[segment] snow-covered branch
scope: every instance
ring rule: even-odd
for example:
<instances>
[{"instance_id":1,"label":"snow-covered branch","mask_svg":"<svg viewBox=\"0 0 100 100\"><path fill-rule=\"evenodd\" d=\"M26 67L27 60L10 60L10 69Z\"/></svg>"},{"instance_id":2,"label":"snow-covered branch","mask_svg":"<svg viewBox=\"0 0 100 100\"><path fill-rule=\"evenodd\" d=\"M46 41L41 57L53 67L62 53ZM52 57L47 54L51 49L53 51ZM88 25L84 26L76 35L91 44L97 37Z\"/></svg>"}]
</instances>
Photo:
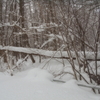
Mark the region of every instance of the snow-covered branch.
<instances>
[{"instance_id":1,"label":"snow-covered branch","mask_svg":"<svg viewBox=\"0 0 100 100\"><path fill-rule=\"evenodd\" d=\"M100 86L92 85L86 84L82 84L78 83L78 86L83 86L84 87L96 89L100 89Z\"/></svg>"},{"instance_id":2,"label":"snow-covered branch","mask_svg":"<svg viewBox=\"0 0 100 100\"><path fill-rule=\"evenodd\" d=\"M95 89L100 89L100 86L93 85L87 84L85 84L77 83L78 87L79 86L90 88ZM61 79L53 79L54 82L66 83L66 81Z\"/></svg>"}]
</instances>

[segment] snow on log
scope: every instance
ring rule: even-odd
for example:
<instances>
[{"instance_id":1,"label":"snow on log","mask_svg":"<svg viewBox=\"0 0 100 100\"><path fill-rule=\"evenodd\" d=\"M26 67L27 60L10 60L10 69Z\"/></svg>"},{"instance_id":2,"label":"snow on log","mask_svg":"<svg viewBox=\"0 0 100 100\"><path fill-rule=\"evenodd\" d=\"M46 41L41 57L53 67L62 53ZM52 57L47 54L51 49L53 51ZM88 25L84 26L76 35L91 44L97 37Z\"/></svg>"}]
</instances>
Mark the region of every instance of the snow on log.
<instances>
[{"instance_id":1,"label":"snow on log","mask_svg":"<svg viewBox=\"0 0 100 100\"><path fill-rule=\"evenodd\" d=\"M52 51L40 49L29 48L21 47L7 46L1 46L0 44L0 50L6 50L16 52L20 52L30 54L42 56L56 58L69 59L67 52L68 51L61 51L63 52L59 51ZM86 52L86 59L89 60L94 61L95 59L95 53L93 52ZM74 51L71 51L72 56L75 61L76 57L76 56ZM83 53L82 52L78 52L79 57L82 58L83 58ZM100 52L98 52L97 61L100 61Z\"/></svg>"},{"instance_id":2,"label":"snow on log","mask_svg":"<svg viewBox=\"0 0 100 100\"><path fill-rule=\"evenodd\" d=\"M0 50L6 50L16 52L20 52L30 54L42 56L48 57L57 58L69 59L69 58L66 51L63 51L62 53L59 51L53 51L38 49L28 48L20 47L8 46L4 46L4 47L0 45ZM76 59L74 56L73 59Z\"/></svg>"},{"instance_id":3,"label":"snow on log","mask_svg":"<svg viewBox=\"0 0 100 100\"><path fill-rule=\"evenodd\" d=\"M86 60L91 61L95 61L95 52L85 51L86 59ZM84 59L84 53L82 52L78 52L78 55L79 57ZM97 61L100 61L100 52L98 52L97 55Z\"/></svg>"}]
</instances>

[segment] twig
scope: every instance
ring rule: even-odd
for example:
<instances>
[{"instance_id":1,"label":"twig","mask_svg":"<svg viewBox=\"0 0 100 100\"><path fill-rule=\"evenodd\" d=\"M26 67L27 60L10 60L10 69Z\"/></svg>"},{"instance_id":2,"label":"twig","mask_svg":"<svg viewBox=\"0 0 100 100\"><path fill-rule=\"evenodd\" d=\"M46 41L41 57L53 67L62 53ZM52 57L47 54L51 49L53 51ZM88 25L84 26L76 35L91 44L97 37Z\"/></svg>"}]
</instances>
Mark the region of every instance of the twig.
<instances>
[{"instance_id":1,"label":"twig","mask_svg":"<svg viewBox=\"0 0 100 100\"><path fill-rule=\"evenodd\" d=\"M28 54L20 63L13 68L12 69L12 70L21 65L29 56Z\"/></svg>"}]
</instances>

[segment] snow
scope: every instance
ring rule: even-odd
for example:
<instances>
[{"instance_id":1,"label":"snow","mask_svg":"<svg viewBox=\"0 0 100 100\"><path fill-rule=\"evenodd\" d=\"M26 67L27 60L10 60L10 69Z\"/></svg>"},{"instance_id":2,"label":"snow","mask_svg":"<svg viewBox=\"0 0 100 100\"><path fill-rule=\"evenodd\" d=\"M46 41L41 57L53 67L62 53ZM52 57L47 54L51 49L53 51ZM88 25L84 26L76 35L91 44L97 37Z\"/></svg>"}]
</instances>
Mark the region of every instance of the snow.
<instances>
[{"instance_id":1,"label":"snow","mask_svg":"<svg viewBox=\"0 0 100 100\"><path fill-rule=\"evenodd\" d=\"M30 80L33 81L31 80L36 81L52 81L53 79L53 75L52 75L45 70L43 70L39 68L35 68L29 71L27 77L26 75L26 79Z\"/></svg>"},{"instance_id":2,"label":"snow","mask_svg":"<svg viewBox=\"0 0 100 100\"><path fill-rule=\"evenodd\" d=\"M92 66L92 70L92 71L91 71L91 68L90 70L91 74L92 72L93 71L95 73L96 72L95 61L91 61L93 62L90 62L90 66ZM100 61L97 61L98 70L97 71L98 75L100 75Z\"/></svg>"},{"instance_id":3,"label":"snow","mask_svg":"<svg viewBox=\"0 0 100 100\"><path fill-rule=\"evenodd\" d=\"M4 48L1 44L0 46L0 50L5 50L14 51L26 53L30 54L39 55L47 56L52 57L68 57L68 55L66 51L62 51L62 54L61 51L52 51L40 49L27 48L23 47L7 46L4 46ZM86 59L95 59L95 53L93 52L87 52L89 51L85 52L86 56ZM82 52L77 52L80 58L84 58L83 55L84 57L84 53ZM53 38L51 38L51 40L47 40L41 47L41 48L46 44L51 41ZM76 57L76 55L74 51L71 51L72 57ZM97 60L98 59L100 59L100 52L98 52ZM63 48L65 45L60 46Z\"/></svg>"},{"instance_id":4,"label":"snow","mask_svg":"<svg viewBox=\"0 0 100 100\"><path fill-rule=\"evenodd\" d=\"M71 79L65 83L62 83L60 84L52 81L54 77L47 71L43 69L37 68L31 68L31 69L16 73L14 76L10 76L4 73L1 73L0 71L0 100L100 100L100 96L94 94L94 93L87 91L83 89L77 85L77 81L76 81L73 79Z\"/></svg>"},{"instance_id":5,"label":"snow","mask_svg":"<svg viewBox=\"0 0 100 100\"><path fill-rule=\"evenodd\" d=\"M37 29L38 32L42 32L45 31L46 28L58 27L59 26L55 23L51 23L53 22L49 23L44 23L36 27L30 27L30 29Z\"/></svg>"},{"instance_id":6,"label":"snow","mask_svg":"<svg viewBox=\"0 0 100 100\"><path fill-rule=\"evenodd\" d=\"M41 63L38 63L38 57L34 55L34 59L37 61L33 64L31 60L31 59L28 58L26 62L25 60L22 64L23 59L19 59L17 63L15 64L18 66L15 70L13 66L11 71L6 69L6 65L4 63L0 62L0 66L4 67L6 71L0 72L0 100L100 100L100 95L96 94L94 94L90 87L88 90L86 87L84 87L78 86L78 82L82 84L86 84L87 85L83 80L81 81L76 81L74 75L73 74L72 68L69 62L65 59L56 59L42 58L42 59ZM46 52L42 50L38 51L39 50L35 49L23 48L20 47L15 50L17 50L21 51L26 50L27 52L31 52L30 51L35 53L35 50L37 54L37 52L44 53L50 55L54 53L53 51L46 51ZM82 73L82 74L89 83L89 78L86 73ZM53 81L55 78L55 80L60 79L66 83L56 82L58 81ZM7 46L4 48L8 49L12 49L14 50L16 48L13 47L7 47ZM89 52L87 52L88 56L87 54L88 57L92 56L93 53ZM94 69L95 63L95 62L91 62L90 64ZM75 68L78 69L78 67L75 62ZM58 54L57 52L56 56L60 56L58 51ZM98 62L98 66L100 66L100 62ZM10 76L11 73L13 73L13 76ZM99 71L98 74L100 71L100 70L97 71ZM64 51L63 54L64 56ZM63 71L63 75L62 73ZM90 83L89 85L91 85ZM74 56L74 53L73 54Z\"/></svg>"},{"instance_id":7,"label":"snow","mask_svg":"<svg viewBox=\"0 0 100 100\"><path fill-rule=\"evenodd\" d=\"M48 43L53 41L54 39L55 38L51 38L49 39L42 44L41 48L42 48Z\"/></svg>"}]
</instances>

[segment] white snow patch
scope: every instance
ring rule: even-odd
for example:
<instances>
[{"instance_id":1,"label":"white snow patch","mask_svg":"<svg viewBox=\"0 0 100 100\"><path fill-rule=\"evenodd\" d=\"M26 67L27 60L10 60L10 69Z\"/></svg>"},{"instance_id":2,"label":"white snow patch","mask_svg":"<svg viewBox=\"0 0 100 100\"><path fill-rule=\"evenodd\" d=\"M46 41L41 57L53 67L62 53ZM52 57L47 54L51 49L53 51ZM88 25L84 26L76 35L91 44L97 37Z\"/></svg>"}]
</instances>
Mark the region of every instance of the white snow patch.
<instances>
[{"instance_id":1,"label":"white snow patch","mask_svg":"<svg viewBox=\"0 0 100 100\"><path fill-rule=\"evenodd\" d=\"M35 69L31 69L28 73L26 77L26 79L33 81L52 81L53 79L53 75L52 75L48 72L45 70L38 68L33 68Z\"/></svg>"},{"instance_id":2,"label":"white snow patch","mask_svg":"<svg viewBox=\"0 0 100 100\"><path fill-rule=\"evenodd\" d=\"M75 80L71 80L63 84L59 84L54 82L50 82L53 78L51 74L44 70L37 68L33 68L33 69L17 73L17 74L11 77L11 76L6 75L2 73L0 73L0 100L100 100L100 96L98 96L90 92L83 90L79 87L77 85Z\"/></svg>"}]
</instances>

